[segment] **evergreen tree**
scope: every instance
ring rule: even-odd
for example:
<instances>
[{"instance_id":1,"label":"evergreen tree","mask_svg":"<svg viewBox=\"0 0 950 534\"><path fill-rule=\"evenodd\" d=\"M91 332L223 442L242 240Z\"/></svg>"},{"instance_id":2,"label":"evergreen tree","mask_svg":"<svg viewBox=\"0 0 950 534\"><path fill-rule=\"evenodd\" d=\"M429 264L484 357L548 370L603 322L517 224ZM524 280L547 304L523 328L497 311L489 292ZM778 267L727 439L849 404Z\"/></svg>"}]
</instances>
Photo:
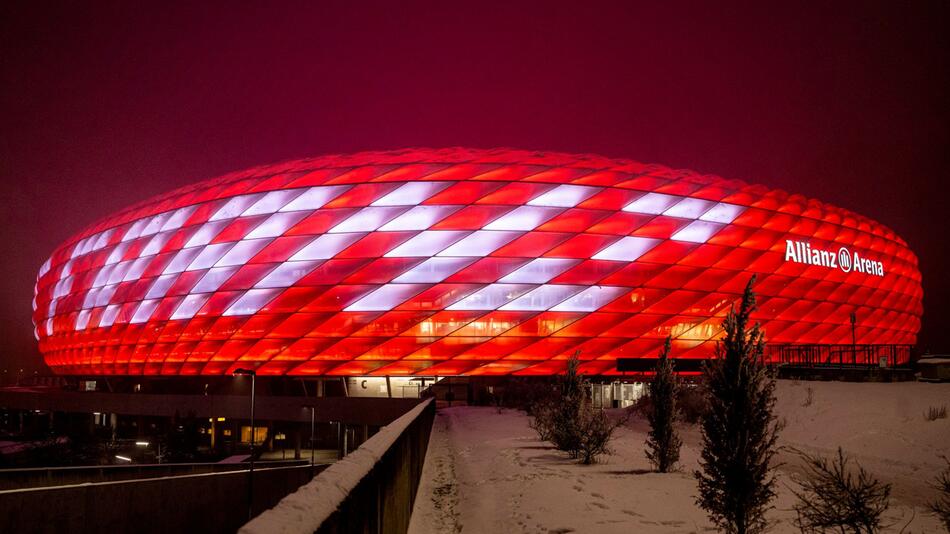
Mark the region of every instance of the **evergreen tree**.
<instances>
[{"instance_id":1,"label":"evergreen tree","mask_svg":"<svg viewBox=\"0 0 950 534\"><path fill-rule=\"evenodd\" d=\"M648 435L646 457L658 472L664 473L668 472L674 468L679 459L679 454L682 443L674 427L674 422L676 418L676 399L678 386L672 362L669 358L671 346L671 340L668 336L660 353L655 372L655 377L649 388L651 406L647 413L647 417L650 427Z\"/></svg>"},{"instance_id":2,"label":"evergreen tree","mask_svg":"<svg viewBox=\"0 0 950 534\"><path fill-rule=\"evenodd\" d=\"M755 307L755 296L752 288L755 280L754 275L746 287L738 312L733 308L723 322L725 337L717 346L716 357L705 365L704 371L709 407L701 422L702 437L701 470L695 472L699 487L698 505L706 511L715 525L729 534L753 534L763 532L767 526L765 515L775 494L775 481L771 471L779 427L773 412L775 401L775 382L762 362L764 338L758 324L749 326L750 315Z\"/></svg>"}]
</instances>

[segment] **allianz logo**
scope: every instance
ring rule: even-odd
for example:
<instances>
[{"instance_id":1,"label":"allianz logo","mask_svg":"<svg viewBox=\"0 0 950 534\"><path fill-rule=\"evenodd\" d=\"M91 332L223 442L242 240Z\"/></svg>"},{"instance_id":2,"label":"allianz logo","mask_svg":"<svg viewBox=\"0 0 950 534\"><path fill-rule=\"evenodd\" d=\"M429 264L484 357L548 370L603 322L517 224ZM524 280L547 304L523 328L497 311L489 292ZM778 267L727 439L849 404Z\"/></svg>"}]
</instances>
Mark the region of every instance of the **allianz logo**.
<instances>
[{"instance_id":1,"label":"allianz logo","mask_svg":"<svg viewBox=\"0 0 950 534\"><path fill-rule=\"evenodd\" d=\"M861 257L858 252L851 252L847 247L841 247L837 252L813 248L806 242L786 240L785 261L822 266L830 268L837 268L847 273L853 271L883 277L884 273L884 267L882 262L872 260Z\"/></svg>"}]
</instances>

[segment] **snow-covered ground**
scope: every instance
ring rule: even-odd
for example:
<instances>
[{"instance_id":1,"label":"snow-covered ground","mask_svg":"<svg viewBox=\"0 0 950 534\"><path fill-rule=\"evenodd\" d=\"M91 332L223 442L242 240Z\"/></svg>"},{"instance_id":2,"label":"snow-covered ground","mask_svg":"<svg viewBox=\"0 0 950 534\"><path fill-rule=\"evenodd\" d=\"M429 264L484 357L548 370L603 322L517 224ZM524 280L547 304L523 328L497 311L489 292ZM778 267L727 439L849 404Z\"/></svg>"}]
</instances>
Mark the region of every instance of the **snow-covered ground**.
<instances>
[{"instance_id":1,"label":"snow-covered ground","mask_svg":"<svg viewBox=\"0 0 950 534\"><path fill-rule=\"evenodd\" d=\"M637 417L617 432L613 445L614 454L591 466L582 466L539 440L528 426L528 417L516 410L461 406L441 409L437 416L409 532L415 534L464 532L469 533L547 532L556 533L700 532L713 530L704 512L695 505L696 484L690 473L698 467L699 433L696 426L682 426L681 471L670 474L651 473L643 452L647 424ZM839 445L877 477L894 485L887 521L893 525L888 531L909 533L944 532L939 522L924 509L934 492L927 484L944 465L939 455L950 455L950 419L926 421L923 414L931 406L950 405L950 384L904 383L889 384L779 381L777 410L786 423L780 443L810 452L832 453ZM786 451L779 455L778 496L769 515L774 532L795 532L789 474L797 469L797 458ZM811 405L804 407L809 387L813 390Z\"/></svg>"}]
</instances>

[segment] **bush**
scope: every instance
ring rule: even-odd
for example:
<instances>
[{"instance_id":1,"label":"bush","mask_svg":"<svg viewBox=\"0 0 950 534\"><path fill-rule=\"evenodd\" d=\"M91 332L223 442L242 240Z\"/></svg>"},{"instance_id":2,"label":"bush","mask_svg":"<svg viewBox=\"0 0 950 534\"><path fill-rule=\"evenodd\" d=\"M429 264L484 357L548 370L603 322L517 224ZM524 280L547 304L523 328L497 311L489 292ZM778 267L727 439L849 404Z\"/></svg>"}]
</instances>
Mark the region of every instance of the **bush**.
<instances>
[{"instance_id":1,"label":"bush","mask_svg":"<svg viewBox=\"0 0 950 534\"><path fill-rule=\"evenodd\" d=\"M938 407L934 406L929 407L927 412L924 415L926 421L934 421L938 419L943 419L947 418L947 409L946 405Z\"/></svg>"},{"instance_id":2,"label":"bush","mask_svg":"<svg viewBox=\"0 0 950 534\"><path fill-rule=\"evenodd\" d=\"M950 459L944 456L947 466L937 477L932 486L937 492L937 497L929 506L932 513L939 518L944 525L948 532L950 532Z\"/></svg>"},{"instance_id":3,"label":"bush","mask_svg":"<svg viewBox=\"0 0 950 534\"><path fill-rule=\"evenodd\" d=\"M692 424L699 422L706 413L708 409L709 405L707 397L701 385L693 384L686 384L678 388L677 397L677 406L681 419L686 422Z\"/></svg>"},{"instance_id":4,"label":"bush","mask_svg":"<svg viewBox=\"0 0 950 534\"><path fill-rule=\"evenodd\" d=\"M797 514L796 525L805 533L832 531L857 534L878 532L882 528L881 517L889 506L890 486L875 479L856 463L857 477L848 467L849 459L839 446L836 457L829 459L796 451L805 461L805 477L793 477L802 489L793 491L799 502L793 507Z\"/></svg>"},{"instance_id":5,"label":"bush","mask_svg":"<svg viewBox=\"0 0 950 534\"><path fill-rule=\"evenodd\" d=\"M604 454L610 454L609 444L614 431L623 421L616 423L611 421L605 411L593 407L590 401L584 400L578 414L578 418L576 426L578 430L577 455L585 465L596 463L598 457Z\"/></svg>"}]
</instances>

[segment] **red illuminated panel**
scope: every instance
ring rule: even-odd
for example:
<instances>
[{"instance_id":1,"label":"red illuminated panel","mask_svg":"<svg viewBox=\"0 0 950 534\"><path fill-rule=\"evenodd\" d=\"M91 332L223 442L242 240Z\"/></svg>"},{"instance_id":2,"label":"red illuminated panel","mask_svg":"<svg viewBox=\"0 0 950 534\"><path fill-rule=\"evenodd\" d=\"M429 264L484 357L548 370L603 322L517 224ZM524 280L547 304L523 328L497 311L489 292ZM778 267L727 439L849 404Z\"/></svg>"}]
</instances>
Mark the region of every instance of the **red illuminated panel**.
<instances>
[{"instance_id":1,"label":"red illuminated panel","mask_svg":"<svg viewBox=\"0 0 950 534\"><path fill-rule=\"evenodd\" d=\"M891 229L846 210L776 190L657 166L597 157L502 150L448 149L334 156L261 167L195 184L142 203L97 222L54 251L37 276L33 320L41 351L49 367L64 374L223 374L240 365L271 375L539 375L563 372L567 356L579 350L585 372L614 374L617 358L653 357L665 336L672 336L674 357L711 357L723 318L753 274L757 275L758 310L755 315L771 343L834 344L851 343L850 315L855 314L857 344L914 344L920 323L922 292L916 257Z\"/></svg>"}]
</instances>

